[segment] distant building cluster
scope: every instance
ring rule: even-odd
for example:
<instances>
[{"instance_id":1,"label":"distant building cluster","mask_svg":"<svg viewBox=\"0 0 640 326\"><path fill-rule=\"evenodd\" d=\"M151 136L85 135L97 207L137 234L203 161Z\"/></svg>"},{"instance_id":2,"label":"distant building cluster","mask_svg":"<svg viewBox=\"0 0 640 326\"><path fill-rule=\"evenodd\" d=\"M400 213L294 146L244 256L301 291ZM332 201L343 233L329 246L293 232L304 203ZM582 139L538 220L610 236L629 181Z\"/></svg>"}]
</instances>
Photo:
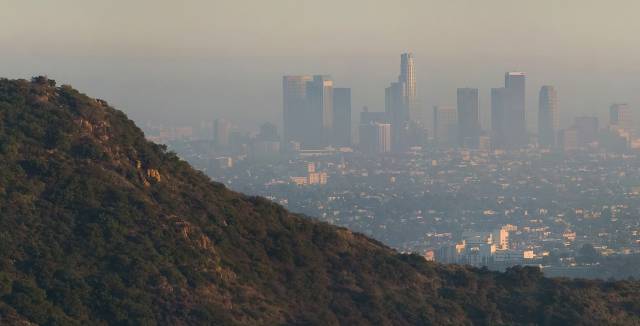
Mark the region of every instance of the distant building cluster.
<instances>
[{"instance_id":1,"label":"distant building cluster","mask_svg":"<svg viewBox=\"0 0 640 326\"><path fill-rule=\"evenodd\" d=\"M258 134L242 133L226 119L217 119L212 123L202 123L200 127L172 127L148 126L150 140L168 142L185 139L212 141L207 150L215 153L211 160L230 155L237 160L271 161L297 153L303 156L348 149L370 155L381 155L407 153L417 148L442 150L455 148L485 151L517 151L529 148L566 152L599 147L618 152L640 148L640 141L636 138L632 111L627 103L613 103L609 109L609 122L602 125L595 116L579 116L566 128L560 127L558 90L553 85L545 85L540 88L538 96L537 133L527 132L526 99L526 72L505 72L503 86L491 89L490 126L484 130L480 122L479 89L471 87L457 88L455 105L438 105L433 107L431 125L428 130L426 117L417 99L415 58L412 53L402 53L400 59L399 77L385 88L384 111L370 111L365 105L356 124L352 119L352 89L335 87L333 79L327 75L287 75L282 78L283 132L280 136L275 124L265 123Z\"/></svg>"},{"instance_id":2,"label":"distant building cluster","mask_svg":"<svg viewBox=\"0 0 640 326\"><path fill-rule=\"evenodd\" d=\"M352 147L351 99L350 88L333 88L333 82L329 76L321 75L311 76L307 75L283 76L283 109L284 143L294 143L302 149L316 148L328 146L339 147ZM367 109L363 113L359 129L359 146L364 152L377 153L402 152L413 146L424 145L426 141L426 133L416 98L416 85L415 66L413 54L404 52L401 56L400 74L397 81L393 82L385 90L385 112L376 112L369 116Z\"/></svg>"},{"instance_id":3,"label":"distant building cluster","mask_svg":"<svg viewBox=\"0 0 640 326\"><path fill-rule=\"evenodd\" d=\"M323 185L327 183L327 172L322 172L316 171L315 163L311 162L307 164L307 168L306 175L302 176L294 176L290 177L291 181L295 184L299 186L314 185Z\"/></svg>"},{"instance_id":4,"label":"distant building cluster","mask_svg":"<svg viewBox=\"0 0 640 326\"><path fill-rule=\"evenodd\" d=\"M610 109L610 119L607 128L601 130L596 117L585 116L577 117L572 125L564 129L560 128L558 90L552 85L542 86L539 92L538 122L537 135L527 133L526 100L526 72L505 72L504 86L491 89L491 127L484 131L480 122L479 89L469 87L457 89L457 106L438 105L433 108L432 129L427 131L424 114L417 100L415 61L412 53L402 53L400 63L400 74L397 81L392 82L385 90L385 110L381 112L371 112L365 107L360 116L357 147L362 152L371 154L404 153L414 146L444 148L460 148L486 150L518 150L533 146L545 149L570 151L595 146L604 146L617 149L640 147L640 143L634 139L631 109L625 104L613 104ZM304 76L284 76L283 81L283 99L284 143L296 143L293 147L305 149L325 146L346 147L354 145L351 138L351 106L350 89L333 88L333 83L329 76Z\"/></svg>"},{"instance_id":5,"label":"distant building cluster","mask_svg":"<svg viewBox=\"0 0 640 326\"><path fill-rule=\"evenodd\" d=\"M351 90L347 88L335 88L331 77L324 75L302 75L298 76L283 76L283 109L284 143L294 143L303 148L320 148L329 146L340 147L346 147L351 146Z\"/></svg>"},{"instance_id":6,"label":"distant building cluster","mask_svg":"<svg viewBox=\"0 0 640 326\"><path fill-rule=\"evenodd\" d=\"M520 250L510 249L509 244L509 233L517 230L517 227L512 225L506 225L490 232L470 231L463 231L460 242L450 245L441 247L435 253L434 257L436 261L446 263L468 264L474 266L506 267L516 265L523 265L535 258L533 250Z\"/></svg>"},{"instance_id":7,"label":"distant building cluster","mask_svg":"<svg viewBox=\"0 0 640 326\"><path fill-rule=\"evenodd\" d=\"M637 204L640 199L640 178L637 173L639 152L631 150L620 153L593 146L573 151L559 152L533 147L516 151L492 151L451 148L413 148L401 155L372 155L349 148L298 149L295 153L281 154L280 159L264 161L252 159L251 145L264 136L252 135L245 138L247 152L232 152L240 149L231 136L229 152L209 152L214 142L197 140L171 142L168 147L216 180L235 190L266 197L291 209L333 224L342 225L371 236L403 252L426 253L424 258L501 269L516 264L535 264L551 275L587 275L581 273L594 270L580 253L583 246L592 245L601 257L625 256L640 253L640 233L637 227ZM577 132L595 122L586 116L576 121ZM369 118L375 120L377 112L369 112Z\"/></svg>"},{"instance_id":8,"label":"distant building cluster","mask_svg":"<svg viewBox=\"0 0 640 326\"><path fill-rule=\"evenodd\" d=\"M614 103L608 109L608 121L603 122L593 116L576 116L570 125L562 127L559 121L559 91L552 85L541 86L538 95L538 132L527 132L525 109L526 74L522 72L505 72L503 86L491 89L491 125L483 129L480 123L479 89L471 87L457 88L455 105L438 105L432 108L429 130L416 97L415 61L412 54L401 55L399 76L385 90L385 110L370 110L366 107L351 121L351 89L334 87L333 79L325 75L283 76L283 133L272 123L263 123L256 132L244 132L222 117L196 126L171 126L147 125L144 130L150 139L163 143L214 179L236 190L265 197L298 212L369 235L403 252L425 253L425 259L500 269L514 265L536 264L552 275L575 275L593 267L580 249L589 244L602 258L640 253L640 235L635 218L640 197L640 179L637 172L640 144L636 138L632 108L626 103Z\"/></svg>"}]
</instances>

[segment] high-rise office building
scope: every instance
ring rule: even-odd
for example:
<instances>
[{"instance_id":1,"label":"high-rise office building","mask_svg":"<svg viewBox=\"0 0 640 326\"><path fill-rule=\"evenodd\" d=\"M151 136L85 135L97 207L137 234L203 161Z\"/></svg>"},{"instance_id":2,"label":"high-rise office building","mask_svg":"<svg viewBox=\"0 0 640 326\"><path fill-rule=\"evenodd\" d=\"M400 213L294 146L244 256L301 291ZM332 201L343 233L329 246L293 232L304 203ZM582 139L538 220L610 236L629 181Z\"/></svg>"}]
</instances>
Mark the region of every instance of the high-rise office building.
<instances>
[{"instance_id":1,"label":"high-rise office building","mask_svg":"<svg viewBox=\"0 0 640 326\"><path fill-rule=\"evenodd\" d=\"M401 82L395 82L385 89L385 111L389 117L392 128L392 141L395 151L403 151L407 146L410 122L410 114L406 96L406 84Z\"/></svg>"},{"instance_id":2,"label":"high-rise office building","mask_svg":"<svg viewBox=\"0 0 640 326\"><path fill-rule=\"evenodd\" d=\"M610 125L621 129L629 132L633 130L633 124L632 113L628 104L624 103L616 103L610 106Z\"/></svg>"},{"instance_id":3,"label":"high-rise office building","mask_svg":"<svg viewBox=\"0 0 640 326\"><path fill-rule=\"evenodd\" d=\"M525 90L526 74L522 72L507 72L505 75L505 88L507 91L507 95L505 99L505 111L504 111L506 140L505 147L511 149L515 149L527 146L526 118L525 113Z\"/></svg>"},{"instance_id":4,"label":"high-rise office building","mask_svg":"<svg viewBox=\"0 0 640 326\"><path fill-rule=\"evenodd\" d=\"M557 132L559 131L558 100L558 96L555 87L551 86L542 86L539 95L538 126L538 139L541 147L550 148L554 147L556 143Z\"/></svg>"},{"instance_id":5,"label":"high-rise office building","mask_svg":"<svg viewBox=\"0 0 640 326\"><path fill-rule=\"evenodd\" d=\"M401 73L399 77L399 83L405 84L405 92L406 104L408 107L409 114L409 118L414 120L419 118L418 107L417 109L416 86L415 65L414 58L412 53L402 53L401 56Z\"/></svg>"},{"instance_id":6,"label":"high-rise office building","mask_svg":"<svg viewBox=\"0 0 640 326\"><path fill-rule=\"evenodd\" d=\"M364 107L363 110L360 115L360 123L363 124L368 124L372 122L385 123L390 123L390 119L388 114L386 113L388 112L375 112L369 111L367 107Z\"/></svg>"},{"instance_id":7,"label":"high-rise office building","mask_svg":"<svg viewBox=\"0 0 640 326\"><path fill-rule=\"evenodd\" d=\"M458 119L456 110L454 107L444 106L435 106L433 110L433 125L434 139L437 146L444 147L454 146L457 142L458 135L457 128Z\"/></svg>"},{"instance_id":8,"label":"high-rise office building","mask_svg":"<svg viewBox=\"0 0 640 326\"><path fill-rule=\"evenodd\" d=\"M308 111L310 122L306 125L307 129L304 139L303 144L308 147L323 147L331 143L331 136L333 125L333 82L329 76L323 75L314 75L312 81L307 82L307 91L306 89Z\"/></svg>"},{"instance_id":9,"label":"high-rise office building","mask_svg":"<svg viewBox=\"0 0 640 326\"><path fill-rule=\"evenodd\" d=\"M371 154L378 154L390 152L392 147L391 140L391 124L372 121L370 122L361 124L359 129L360 143L360 148L363 152Z\"/></svg>"},{"instance_id":10,"label":"high-rise office building","mask_svg":"<svg viewBox=\"0 0 640 326\"><path fill-rule=\"evenodd\" d=\"M393 82L390 86L385 89L385 110L389 116L392 128L392 142L394 151L403 151L416 142L410 135L417 134L410 129L419 127L420 123L418 120L420 116L417 103L416 90L415 64L413 54L404 52L401 56L400 74L397 82Z\"/></svg>"},{"instance_id":11,"label":"high-rise office building","mask_svg":"<svg viewBox=\"0 0 640 326\"><path fill-rule=\"evenodd\" d=\"M406 90L406 84L401 82L392 82L390 86L385 89L385 110L389 115L389 117L395 121L408 122L410 121L410 117L409 106L407 105Z\"/></svg>"},{"instance_id":12,"label":"high-rise office building","mask_svg":"<svg viewBox=\"0 0 640 326\"><path fill-rule=\"evenodd\" d=\"M522 72L507 72L505 75L505 87L492 89L491 97L492 103L492 144L493 148L506 149L518 149L526 146L528 141L527 137L525 115L525 88L526 74Z\"/></svg>"},{"instance_id":13,"label":"high-rise office building","mask_svg":"<svg viewBox=\"0 0 640 326\"><path fill-rule=\"evenodd\" d=\"M326 75L302 76L283 76L283 121L284 128L283 139L285 143L298 143L304 148L317 148L330 145L349 146L351 142L351 100L350 89L346 88L338 89L337 98L334 99L333 81ZM338 110L333 110L336 105Z\"/></svg>"},{"instance_id":14,"label":"high-rise office building","mask_svg":"<svg viewBox=\"0 0 640 326\"><path fill-rule=\"evenodd\" d=\"M300 76L283 76L283 139L285 143L293 142L302 142L307 129L306 126L308 124L307 111L307 82L313 80L311 76L304 75Z\"/></svg>"},{"instance_id":15,"label":"high-rise office building","mask_svg":"<svg viewBox=\"0 0 640 326\"><path fill-rule=\"evenodd\" d=\"M351 146L351 128L352 124L351 119L351 88L334 88L333 93L333 145L341 147L347 146L345 147Z\"/></svg>"},{"instance_id":16,"label":"high-rise office building","mask_svg":"<svg viewBox=\"0 0 640 326\"><path fill-rule=\"evenodd\" d=\"M583 147L587 146L592 143L596 142L598 138L599 126L598 118L589 116L579 116L574 119L574 123L573 128L576 130L577 144L579 147Z\"/></svg>"},{"instance_id":17,"label":"high-rise office building","mask_svg":"<svg viewBox=\"0 0 640 326\"><path fill-rule=\"evenodd\" d=\"M479 110L478 88L459 88L457 91L457 108L458 130L458 145L467 148L478 148L478 145L480 133Z\"/></svg>"},{"instance_id":18,"label":"high-rise office building","mask_svg":"<svg viewBox=\"0 0 640 326\"><path fill-rule=\"evenodd\" d=\"M216 119L214 122L214 140L215 144L219 149L227 148L230 144L231 123L223 119Z\"/></svg>"},{"instance_id":19,"label":"high-rise office building","mask_svg":"<svg viewBox=\"0 0 640 326\"><path fill-rule=\"evenodd\" d=\"M376 123L377 139L377 153L387 153L391 151L391 124Z\"/></svg>"},{"instance_id":20,"label":"high-rise office building","mask_svg":"<svg viewBox=\"0 0 640 326\"><path fill-rule=\"evenodd\" d=\"M260 130L256 138L262 140L276 141L279 140L278 129L276 125L272 123L268 122L263 123L259 126Z\"/></svg>"},{"instance_id":21,"label":"high-rise office building","mask_svg":"<svg viewBox=\"0 0 640 326\"><path fill-rule=\"evenodd\" d=\"M491 147L495 149L504 149L507 141L506 138L506 130L505 109L507 94L507 90L504 88L493 88L491 91Z\"/></svg>"},{"instance_id":22,"label":"high-rise office building","mask_svg":"<svg viewBox=\"0 0 640 326\"><path fill-rule=\"evenodd\" d=\"M578 132L575 127L571 127L561 130L558 134L558 144L561 149L565 151L572 151L578 149L579 145L578 140Z\"/></svg>"}]
</instances>

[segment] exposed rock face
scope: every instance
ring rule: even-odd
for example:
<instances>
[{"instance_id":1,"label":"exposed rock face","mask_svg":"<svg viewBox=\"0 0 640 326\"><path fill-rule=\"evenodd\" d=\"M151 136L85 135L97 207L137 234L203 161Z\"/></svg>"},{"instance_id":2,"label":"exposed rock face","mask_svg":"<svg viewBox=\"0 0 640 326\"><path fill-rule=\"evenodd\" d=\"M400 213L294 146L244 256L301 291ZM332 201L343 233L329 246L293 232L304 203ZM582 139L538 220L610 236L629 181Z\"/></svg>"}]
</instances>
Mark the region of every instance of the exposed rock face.
<instances>
[{"instance_id":1,"label":"exposed rock face","mask_svg":"<svg viewBox=\"0 0 640 326\"><path fill-rule=\"evenodd\" d=\"M161 180L161 176L158 170L156 169L147 169L147 177L151 178L152 179L156 182L160 182Z\"/></svg>"}]
</instances>

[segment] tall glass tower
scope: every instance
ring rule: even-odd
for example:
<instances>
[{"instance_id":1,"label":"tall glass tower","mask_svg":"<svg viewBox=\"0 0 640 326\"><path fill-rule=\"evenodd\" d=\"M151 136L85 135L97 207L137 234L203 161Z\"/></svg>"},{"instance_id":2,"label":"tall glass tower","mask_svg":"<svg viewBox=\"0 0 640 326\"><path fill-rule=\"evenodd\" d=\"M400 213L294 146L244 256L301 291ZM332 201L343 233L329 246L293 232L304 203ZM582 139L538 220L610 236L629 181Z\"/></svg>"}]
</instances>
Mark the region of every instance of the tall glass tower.
<instances>
[{"instance_id":1,"label":"tall glass tower","mask_svg":"<svg viewBox=\"0 0 640 326\"><path fill-rule=\"evenodd\" d=\"M328 146L332 141L333 118L333 82L330 76L326 75L314 75L312 80L307 83L307 90L306 90L309 119L309 123L304 126L308 129L306 133L306 141L302 143L312 148Z\"/></svg>"},{"instance_id":2,"label":"tall glass tower","mask_svg":"<svg viewBox=\"0 0 640 326\"><path fill-rule=\"evenodd\" d=\"M505 75L505 84L506 94L504 111L506 144L506 148L516 149L527 146L527 139L525 109L525 88L526 74L523 72L507 72Z\"/></svg>"},{"instance_id":3,"label":"tall glass tower","mask_svg":"<svg viewBox=\"0 0 640 326\"><path fill-rule=\"evenodd\" d=\"M478 88L459 88L457 91L457 108L458 130L458 145L462 147L473 148L478 148L480 132L479 113L479 105Z\"/></svg>"},{"instance_id":4,"label":"tall glass tower","mask_svg":"<svg viewBox=\"0 0 640 326\"><path fill-rule=\"evenodd\" d=\"M401 72L399 78L399 83L405 84L404 91L405 102L408 107L410 115L410 118L415 119L419 118L416 111L417 110L416 103L417 105L416 96L416 88L415 65L414 58L412 53L402 53L401 56Z\"/></svg>"},{"instance_id":5,"label":"tall glass tower","mask_svg":"<svg viewBox=\"0 0 640 326\"><path fill-rule=\"evenodd\" d=\"M414 58L412 53L402 53L401 57L400 74L397 82L393 82L390 86L385 89L385 110L389 116L391 122L392 144L392 148L396 151L401 152L405 150L415 142L411 137L411 133L417 123L419 124L421 117L418 111L418 107L416 97L416 83Z\"/></svg>"},{"instance_id":6,"label":"tall glass tower","mask_svg":"<svg viewBox=\"0 0 640 326\"><path fill-rule=\"evenodd\" d=\"M539 95L538 126L538 139L541 147L550 148L554 147L556 142L556 134L559 129L558 104L558 96L555 87L546 85L548 86L542 86Z\"/></svg>"},{"instance_id":7,"label":"tall glass tower","mask_svg":"<svg viewBox=\"0 0 640 326\"><path fill-rule=\"evenodd\" d=\"M308 123L307 114L307 82L311 81L313 77L306 75L298 76L283 76L283 131L284 129L283 139L285 143L292 141L299 142L303 141L307 129L306 124Z\"/></svg>"}]
</instances>

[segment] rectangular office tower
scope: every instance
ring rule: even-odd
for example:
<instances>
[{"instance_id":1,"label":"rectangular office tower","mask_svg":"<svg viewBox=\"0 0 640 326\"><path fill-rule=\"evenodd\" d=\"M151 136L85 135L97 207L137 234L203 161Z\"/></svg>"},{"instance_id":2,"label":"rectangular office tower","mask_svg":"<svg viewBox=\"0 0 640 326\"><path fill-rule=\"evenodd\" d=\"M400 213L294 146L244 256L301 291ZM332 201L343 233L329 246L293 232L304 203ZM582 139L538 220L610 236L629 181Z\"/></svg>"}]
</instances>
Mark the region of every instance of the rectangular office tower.
<instances>
[{"instance_id":1,"label":"rectangular office tower","mask_svg":"<svg viewBox=\"0 0 640 326\"><path fill-rule=\"evenodd\" d=\"M307 128L303 142L304 146L310 148L318 148L326 146L330 144L333 125L333 82L329 76L323 75L314 75L312 81L307 82L307 99L309 122L306 126Z\"/></svg>"},{"instance_id":2,"label":"rectangular office tower","mask_svg":"<svg viewBox=\"0 0 640 326\"><path fill-rule=\"evenodd\" d=\"M493 88L491 91L491 145L493 149L504 149L507 141L506 139L505 122L505 104L507 96L507 90L504 88Z\"/></svg>"},{"instance_id":3,"label":"rectangular office tower","mask_svg":"<svg viewBox=\"0 0 640 326\"><path fill-rule=\"evenodd\" d=\"M525 110L525 87L526 75L522 72L507 72L505 75L505 88L492 88L492 145L494 149L517 149L525 147L528 142L526 129Z\"/></svg>"},{"instance_id":4,"label":"rectangular office tower","mask_svg":"<svg viewBox=\"0 0 640 326\"><path fill-rule=\"evenodd\" d=\"M556 135L559 130L558 101L558 96L555 87L551 86L542 86L539 95L538 126L538 139L540 147L547 148L553 148L556 144Z\"/></svg>"},{"instance_id":5,"label":"rectangular office tower","mask_svg":"<svg viewBox=\"0 0 640 326\"><path fill-rule=\"evenodd\" d=\"M333 88L333 145L339 147L347 147L351 146L351 128L352 124L351 119L351 88Z\"/></svg>"},{"instance_id":6,"label":"rectangular office tower","mask_svg":"<svg viewBox=\"0 0 640 326\"><path fill-rule=\"evenodd\" d=\"M507 72L505 75L505 87L507 94L505 105L505 116L506 148L511 149L515 149L525 147L528 142L526 128L525 105L525 87L526 75L522 72Z\"/></svg>"},{"instance_id":7,"label":"rectangular office tower","mask_svg":"<svg viewBox=\"0 0 640 326\"><path fill-rule=\"evenodd\" d=\"M597 117L589 116L579 116L574 119L574 123L573 128L575 128L577 136L577 143L579 147L585 147L590 145L598 140L599 128L599 121Z\"/></svg>"},{"instance_id":8,"label":"rectangular office tower","mask_svg":"<svg viewBox=\"0 0 640 326\"><path fill-rule=\"evenodd\" d=\"M305 134L307 129L306 126L308 122L307 107L307 82L311 81L313 77L306 75L299 76L283 76L283 140L285 144L292 142L302 143Z\"/></svg>"},{"instance_id":9,"label":"rectangular office tower","mask_svg":"<svg viewBox=\"0 0 640 326\"><path fill-rule=\"evenodd\" d=\"M457 109L458 131L458 145L465 148L477 149L479 144L480 129L479 116L479 107L478 88L459 88L457 91Z\"/></svg>"},{"instance_id":10,"label":"rectangular office tower","mask_svg":"<svg viewBox=\"0 0 640 326\"><path fill-rule=\"evenodd\" d=\"M628 104L624 103L616 103L610 106L610 126L618 128L628 132L632 131L633 127L632 113Z\"/></svg>"},{"instance_id":11,"label":"rectangular office tower","mask_svg":"<svg viewBox=\"0 0 640 326\"><path fill-rule=\"evenodd\" d=\"M433 110L433 133L436 146L443 148L455 146L457 142L458 134L457 130L458 126L458 121L456 109L454 107L442 106L435 106Z\"/></svg>"},{"instance_id":12,"label":"rectangular office tower","mask_svg":"<svg viewBox=\"0 0 640 326\"><path fill-rule=\"evenodd\" d=\"M410 114L409 107L407 103L406 90L406 84L402 82L395 82L385 89L385 112L388 114L392 128L392 142L394 150L400 152L408 147L408 140L410 121Z\"/></svg>"},{"instance_id":13,"label":"rectangular office tower","mask_svg":"<svg viewBox=\"0 0 640 326\"><path fill-rule=\"evenodd\" d=\"M370 121L365 123L361 123L359 130L360 140L360 150L365 153L372 154L381 154L390 152L392 147L391 140L391 124L373 121Z\"/></svg>"},{"instance_id":14,"label":"rectangular office tower","mask_svg":"<svg viewBox=\"0 0 640 326\"><path fill-rule=\"evenodd\" d=\"M217 150L223 149L229 146L229 139L231 131L231 123L223 119L216 119L213 126L214 132L214 140Z\"/></svg>"}]
</instances>

